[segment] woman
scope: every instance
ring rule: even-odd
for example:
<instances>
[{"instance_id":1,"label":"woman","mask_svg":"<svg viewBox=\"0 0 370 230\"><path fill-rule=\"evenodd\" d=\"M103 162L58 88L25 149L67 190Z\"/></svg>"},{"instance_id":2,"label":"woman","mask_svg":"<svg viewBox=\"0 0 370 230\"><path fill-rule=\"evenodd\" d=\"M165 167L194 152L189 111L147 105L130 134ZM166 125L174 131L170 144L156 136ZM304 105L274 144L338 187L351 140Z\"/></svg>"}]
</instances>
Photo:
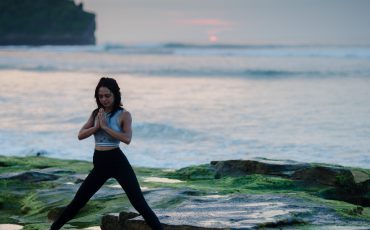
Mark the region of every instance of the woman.
<instances>
[{"instance_id":1,"label":"woman","mask_svg":"<svg viewBox=\"0 0 370 230\"><path fill-rule=\"evenodd\" d=\"M119 143L122 142L128 145L131 141L132 135L132 130L131 126L132 120L130 113L121 107L121 96L120 89L116 81L111 78L101 78L95 90L96 103L98 108L94 110L86 123L79 132L78 137L81 140L94 135L95 139L95 149L93 159L94 166L92 170L81 185L74 198L68 206L64 210L56 221L51 225L51 230L55 230L60 229L63 225L74 217L78 212L109 178L115 178L125 191L131 203L138 212L142 215L146 222L152 229L157 230L163 229L157 217L148 205L144 198L135 174L129 162L119 147Z\"/></svg>"}]
</instances>

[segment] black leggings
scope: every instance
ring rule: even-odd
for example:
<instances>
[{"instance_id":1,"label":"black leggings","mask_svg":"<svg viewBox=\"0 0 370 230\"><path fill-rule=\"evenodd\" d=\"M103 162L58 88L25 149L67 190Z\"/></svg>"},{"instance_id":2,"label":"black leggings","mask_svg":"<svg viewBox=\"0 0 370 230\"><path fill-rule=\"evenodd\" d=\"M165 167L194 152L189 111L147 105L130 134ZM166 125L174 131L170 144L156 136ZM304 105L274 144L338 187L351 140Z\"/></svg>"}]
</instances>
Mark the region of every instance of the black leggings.
<instances>
[{"instance_id":1,"label":"black leggings","mask_svg":"<svg viewBox=\"0 0 370 230\"><path fill-rule=\"evenodd\" d=\"M123 188L133 206L142 216L150 227L154 230L161 230L163 229L157 217L148 205L143 195L135 174L130 164L122 151L118 148L107 151L101 151L95 150L93 160L94 167L79 188L74 198L52 225L50 230L56 230L61 228L66 223L74 217L78 212L101 187L109 178L115 178Z\"/></svg>"}]
</instances>

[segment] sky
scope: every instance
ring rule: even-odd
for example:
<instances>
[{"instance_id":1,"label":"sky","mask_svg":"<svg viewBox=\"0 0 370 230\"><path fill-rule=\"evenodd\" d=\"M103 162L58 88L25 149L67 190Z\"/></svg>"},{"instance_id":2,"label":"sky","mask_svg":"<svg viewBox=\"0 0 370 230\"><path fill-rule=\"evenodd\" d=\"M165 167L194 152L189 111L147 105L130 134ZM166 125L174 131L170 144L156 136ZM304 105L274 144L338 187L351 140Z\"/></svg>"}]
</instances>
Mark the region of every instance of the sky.
<instances>
[{"instance_id":1,"label":"sky","mask_svg":"<svg viewBox=\"0 0 370 230\"><path fill-rule=\"evenodd\" d=\"M370 45L370 0L103 0L74 0L78 2L83 2L85 10L96 13L97 30L96 35L98 44L112 43L127 44L184 43L199 44L297 44Z\"/></svg>"}]
</instances>

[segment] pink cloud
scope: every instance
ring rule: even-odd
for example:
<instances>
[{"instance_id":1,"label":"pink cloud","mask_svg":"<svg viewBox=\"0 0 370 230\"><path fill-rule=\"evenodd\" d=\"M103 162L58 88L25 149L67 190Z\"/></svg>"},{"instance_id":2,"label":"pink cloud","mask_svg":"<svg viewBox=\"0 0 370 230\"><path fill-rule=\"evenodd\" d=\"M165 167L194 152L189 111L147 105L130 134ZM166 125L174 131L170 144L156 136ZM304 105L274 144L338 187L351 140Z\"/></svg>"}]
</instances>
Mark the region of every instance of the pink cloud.
<instances>
[{"instance_id":1,"label":"pink cloud","mask_svg":"<svg viewBox=\"0 0 370 230\"><path fill-rule=\"evenodd\" d=\"M217 19L190 19L188 20L179 20L178 22L182 24L192 25L207 26L229 26L231 23L228 22L223 20Z\"/></svg>"}]
</instances>

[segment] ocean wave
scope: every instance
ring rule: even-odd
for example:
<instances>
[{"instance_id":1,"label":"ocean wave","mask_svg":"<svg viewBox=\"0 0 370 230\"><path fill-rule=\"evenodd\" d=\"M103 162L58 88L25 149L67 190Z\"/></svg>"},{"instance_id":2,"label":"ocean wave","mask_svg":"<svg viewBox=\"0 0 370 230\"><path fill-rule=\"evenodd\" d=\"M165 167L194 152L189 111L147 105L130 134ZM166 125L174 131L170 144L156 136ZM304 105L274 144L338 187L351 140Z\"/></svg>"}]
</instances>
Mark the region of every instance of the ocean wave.
<instances>
[{"instance_id":1,"label":"ocean wave","mask_svg":"<svg viewBox=\"0 0 370 230\"><path fill-rule=\"evenodd\" d=\"M65 71L87 72L154 76L225 77L266 78L301 77L356 76L370 77L370 69L367 64L370 57L370 47L292 46L267 45L262 46L234 45L196 45L177 43L168 43L166 44L146 44L136 45L108 44L93 46L75 46L9 47L0 47L0 70L18 70L42 72Z\"/></svg>"},{"instance_id":2,"label":"ocean wave","mask_svg":"<svg viewBox=\"0 0 370 230\"><path fill-rule=\"evenodd\" d=\"M314 57L356 59L370 59L370 47L366 46L308 46L268 45L233 45L229 44L207 45L186 44L180 43L168 43L164 44L153 44L133 45L129 46L117 44L106 44L97 50L124 55L134 54L141 55L152 55L150 54L163 55L200 56L234 56L257 57Z\"/></svg>"},{"instance_id":3,"label":"ocean wave","mask_svg":"<svg viewBox=\"0 0 370 230\"><path fill-rule=\"evenodd\" d=\"M191 141L195 139L198 135L199 134L194 131L182 128L178 128L167 124L155 123L145 123L147 122L143 123L134 124L135 136L142 138L149 138L154 139L152 138L165 139L186 140Z\"/></svg>"},{"instance_id":4,"label":"ocean wave","mask_svg":"<svg viewBox=\"0 0 370 230\"><path fill-rule=\"evenodd\" d=\"M183 77L227 77L253 78L257 79L274 78L297 77L344 77L349 76L366 77L370 77L370 72L367 70L345 71L296 71L290 70L268 69L225 69L216 67L207 69L201 68L194 68L190 69L182 68L163 68L159 67L150 69L145 67L136 69L129 69L124 66L120 67L111 68L111 66L103 67L95 67L91 66L83 67L79 66L49 65L38 65L30 66L0 65L0 70L14 70L42 72L66 72L70 71L89 72L108 72L112 74L127 74L141 76L143 75L148 76L153 76L174 77L178 76Z\"/></svg>"},{"instance_id":5,"label":"ocean wave","mask_svg":"<svg viewBox=\"0 0 370 230\"><path fill-rule=\"evenodd\" d=\"M65 53L109 53L119 55L165 55L198 56L235 56L258 57L314 57L350 59L370 59L370 46L349 46L313 45L253 45L218 44L210 44L206 45L179 43L147 44L128 45L111 43L92 46L4 46L0 48L0 51L4 50L11 51L31 51Z\"/></svg>"},{"instance_id":6,"label":"ocean wave","mask_svg":"<svg viewBox=\"0 0 370 230\"><path fill-rule=\"evenodd\" d=\"M292 71L288 70L266 69L227 70L223 69L195 69L165 68L167 69L148 70L144 70L129 72L131 74L142 74L150 76L165 76L200 77L231 77L244 78L259 79L274 78L297 77L344 77L348 76L369 77L370 75L369 71L362 72L358 71L354 72L342 71Z\"/></svg>"}]
</instances>

